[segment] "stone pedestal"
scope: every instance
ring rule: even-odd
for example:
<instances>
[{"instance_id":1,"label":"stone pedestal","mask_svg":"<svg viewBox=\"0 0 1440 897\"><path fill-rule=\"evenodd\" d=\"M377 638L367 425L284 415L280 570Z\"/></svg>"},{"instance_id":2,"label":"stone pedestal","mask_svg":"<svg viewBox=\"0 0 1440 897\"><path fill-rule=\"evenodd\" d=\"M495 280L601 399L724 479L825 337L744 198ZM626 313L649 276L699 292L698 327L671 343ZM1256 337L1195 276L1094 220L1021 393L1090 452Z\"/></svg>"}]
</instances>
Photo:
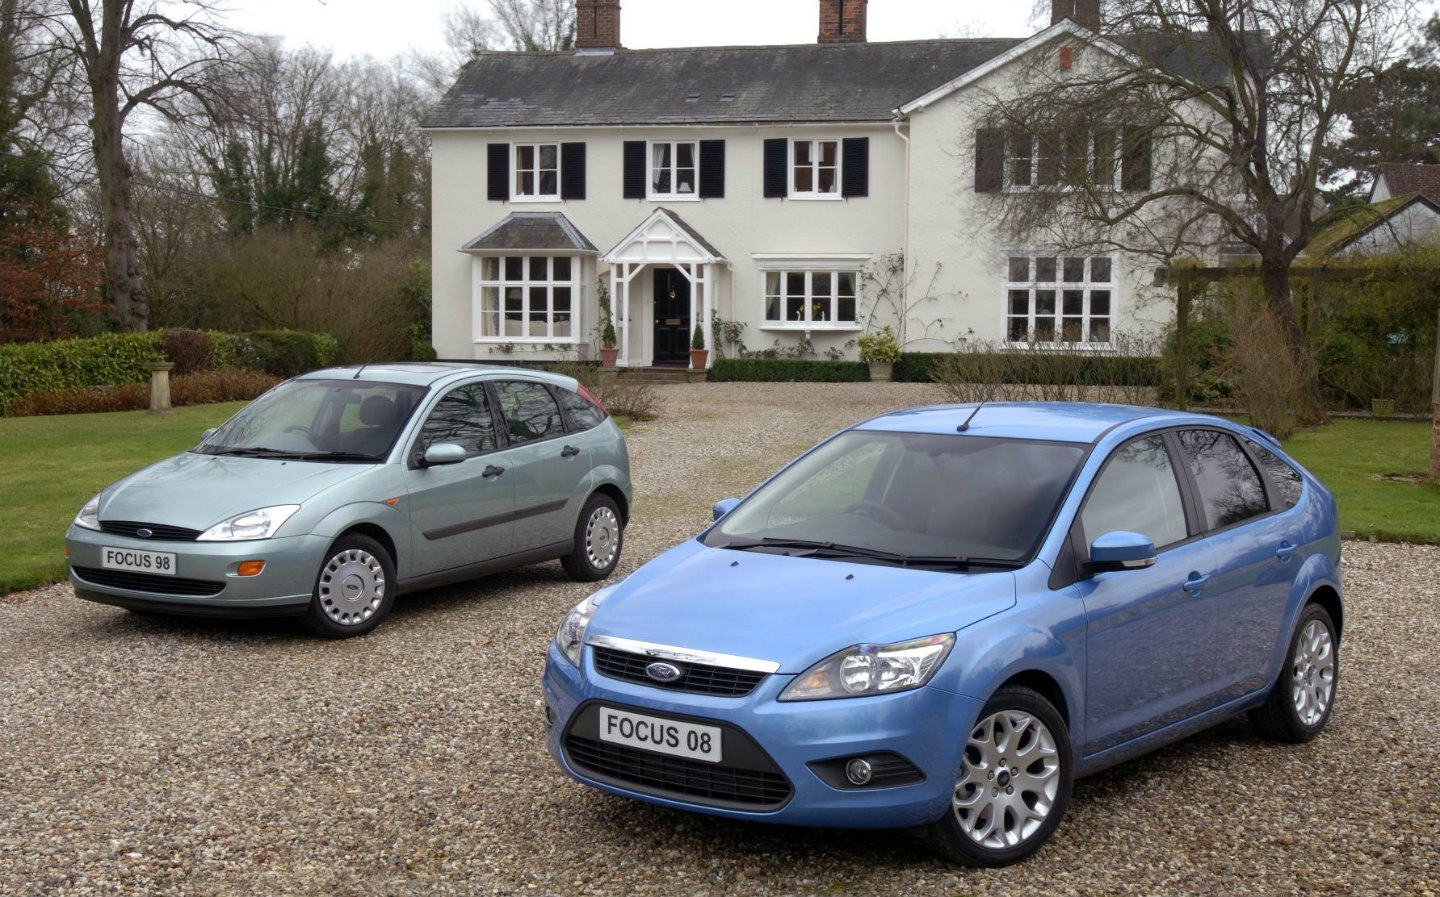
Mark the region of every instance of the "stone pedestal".
<instances>
[{"instance_id":1,"label":"stone pedestal","mask_svg":"<svg viewBox=\"0 0 1440 897\"><path fill-rule=\"evenodd\" d=\"M151 391L149 413L154 414L166 414L173 413L171 398L169 375L175 364L169 362L152 362L145 365L151 373Z\"/></svg>"}]
</instances>

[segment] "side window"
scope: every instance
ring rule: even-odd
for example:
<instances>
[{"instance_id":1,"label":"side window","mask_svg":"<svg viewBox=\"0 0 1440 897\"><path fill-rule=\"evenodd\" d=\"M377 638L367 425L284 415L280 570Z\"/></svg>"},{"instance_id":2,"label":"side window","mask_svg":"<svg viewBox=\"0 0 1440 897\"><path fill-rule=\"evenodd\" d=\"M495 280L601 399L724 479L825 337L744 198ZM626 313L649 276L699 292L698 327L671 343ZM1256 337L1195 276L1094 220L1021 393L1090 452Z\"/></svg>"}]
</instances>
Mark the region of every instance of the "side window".
<instances>
[{"instance_id":1,"label":"side window","mask_svg":"<svg viewBox=\"0 0 1440 897\"><path fill-rule=\"evenodd\" d=\"M1303 489L1303 479L1300 473L1273 453L1251 440L1246 440L1247 444L1258 459L1273 484L1282 498L1287 508L1293 507L1297 504Z\"/></svg>"},{"instance_id":2,"label":"side window","mask_svg":"<svg viewBox=\"0 0 1440 897\"><path fill-rule=\"evenodd\" d=\"M606 418L606 412L601 408L582 395L562 388L557 390L561 398L561 402L575 427L577 431L589 430L599 424Z\"/></svg>"},{"instance_id":3,"label":"side window","mask_svg":"<svg viewBox=\"0 0 1440 897\"><path fill-rule=\"evenodd\" d=\"M564 427L559 408L546 387L540 383L517 381L500 381L495 384L511 443L516 444L562 434Z\"/></svg>"},{"instance_id":4,"label":"side window","mask_svg":"<svg viewBox=\"0 0 1440 897\"><path fill-rule=\"evenodd\" d=\"M424 423L421 432L422 447L444 442L457 444L464 448L468 457L494 450L496 445L493 419L483 384L476 383L460 386L450 391L438 402Z\"/></svg>"},{"instance_id":5,"label":"side window","mask_svg":"<svg viewBox=\"0 0 1440 897\"><path fill-rule=\"evenodd\" d=\"M1198 486L1208 529L1213 530L1232 525L1266 512L1268 505L1260 475L1234 438L1228 434L1210 430L1188 430L1178 434L1183 453Z\"/></svg>"},{"instance_id":6,"label":"side window","mask_svg":"<svg viewBox=\"0 0 1440 897\"><path fill-rule=\"evenodd\" d=\"M1113 454L1091 491L1080 517L1087 543L1107 532L1118 530L1140 533L1149 537L1158 549L1185 539L1188 534L1178 481L1171 459L1162 437L1157 435L1127 443Z\"/></svg>"}]
</instances>

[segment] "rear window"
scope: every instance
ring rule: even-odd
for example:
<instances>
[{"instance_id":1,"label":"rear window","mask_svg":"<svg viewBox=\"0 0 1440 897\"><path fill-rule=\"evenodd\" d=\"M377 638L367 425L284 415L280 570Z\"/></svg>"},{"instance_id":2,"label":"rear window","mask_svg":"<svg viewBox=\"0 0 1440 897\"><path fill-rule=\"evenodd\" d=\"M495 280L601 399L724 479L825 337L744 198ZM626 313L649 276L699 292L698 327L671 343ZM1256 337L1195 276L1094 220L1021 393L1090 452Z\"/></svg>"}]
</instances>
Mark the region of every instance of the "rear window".
<instances>
[{"instance_id":1,"label":"rear window","mask_svg":"<svg viewBox=\"0 0 1440 897\"><path fill-rule=\"evenodd\" d=\"M1303 479L1300 473L1276 455L1252 440L1247 440L1247 444L1256 457L1283 501L1286 508L1295 507L1303 490Z\"/></svg>"},{"instance_id":2,"label":"rear window","mask_svg":"<svg viewBox=\"0 0 1440 897\"><path fill-rule=\"evenodd\" d=\"M595 427L605 419L606 414L602 409L582 395L559 387L556 391L560 397L562 406L572 422L575 430L585 430Z\"/></svg>"}]
</instances>

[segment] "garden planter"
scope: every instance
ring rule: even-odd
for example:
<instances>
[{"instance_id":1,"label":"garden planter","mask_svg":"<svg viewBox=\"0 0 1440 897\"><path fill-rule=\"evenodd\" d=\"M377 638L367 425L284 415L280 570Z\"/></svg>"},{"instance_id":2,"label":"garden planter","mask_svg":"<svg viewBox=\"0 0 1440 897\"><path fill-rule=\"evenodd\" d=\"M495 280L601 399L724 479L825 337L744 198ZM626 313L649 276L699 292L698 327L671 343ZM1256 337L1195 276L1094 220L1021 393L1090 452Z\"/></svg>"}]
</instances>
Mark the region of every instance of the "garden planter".
<instances>
[{"instance_id":1,"label":"garden planter","mask_svg":"<svg viewBox=\"0 0 1440 897\"><path fill-rule=\"evenodd\" d=\"M1395 399L1372 398L1372 416L1379 418L1389 418L1394 416L1395 412Z\"/></svg>"},{"instance_id":2,"label":"garden planter","mask_svg":"<svg viewBox=\"0 0 1440 897\"><path fill-rule=\"evenodd\" d=\"M873 382L889 382L892 378L893 368L893 364L888 362L869 361L867 362L870 374L870 380Z\"/></svg>"},{"instance_id":3,"label":"garden planter","mask_svg":"<svg viewBox=\"0 0 1440 897\"><path fill-rule=\"evenodd\" d=\"M603 367L611 368L615 367L618 355L618 348L614 347L603 347L599 350Z\"/></svg>"},{"instance_id":4,"label":"garden planter","mask_svg":"<svg viewBox=\"0 0 1440 897\"><path fill-rule=\"evenodd\" d=\"M692 370L705 370L709 349L689 349Z\"/></svg>"}]
</instances>

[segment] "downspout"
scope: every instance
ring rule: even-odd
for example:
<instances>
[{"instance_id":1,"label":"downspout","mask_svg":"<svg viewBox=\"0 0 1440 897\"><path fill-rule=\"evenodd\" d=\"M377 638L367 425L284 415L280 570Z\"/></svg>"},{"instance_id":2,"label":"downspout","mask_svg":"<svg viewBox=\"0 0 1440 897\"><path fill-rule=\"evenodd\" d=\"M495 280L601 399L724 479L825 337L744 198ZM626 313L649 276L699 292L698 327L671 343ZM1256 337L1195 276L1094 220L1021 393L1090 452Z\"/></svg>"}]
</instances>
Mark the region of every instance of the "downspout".
<instances>
[{"instance_id":1,"label":"downspout","mask_svg":"<svg viewBox=\"0 0 1440 897\"><path fill-rule=\"evenodd\" d=\"M908 291L910 280L910 269L912 264L911 249L911 240L910 197L912 188L911 177L911 140L901 129L901 117L899 109L894 109L892 122L896 135L905 143L905 157L903 203L903 214L904 218L902 251L904 260L904 275L902 279L900 302L901 319L898 323L900 348L903 352L906 341L906 323L908 304Z\"/></svg>"}]
</instances>

